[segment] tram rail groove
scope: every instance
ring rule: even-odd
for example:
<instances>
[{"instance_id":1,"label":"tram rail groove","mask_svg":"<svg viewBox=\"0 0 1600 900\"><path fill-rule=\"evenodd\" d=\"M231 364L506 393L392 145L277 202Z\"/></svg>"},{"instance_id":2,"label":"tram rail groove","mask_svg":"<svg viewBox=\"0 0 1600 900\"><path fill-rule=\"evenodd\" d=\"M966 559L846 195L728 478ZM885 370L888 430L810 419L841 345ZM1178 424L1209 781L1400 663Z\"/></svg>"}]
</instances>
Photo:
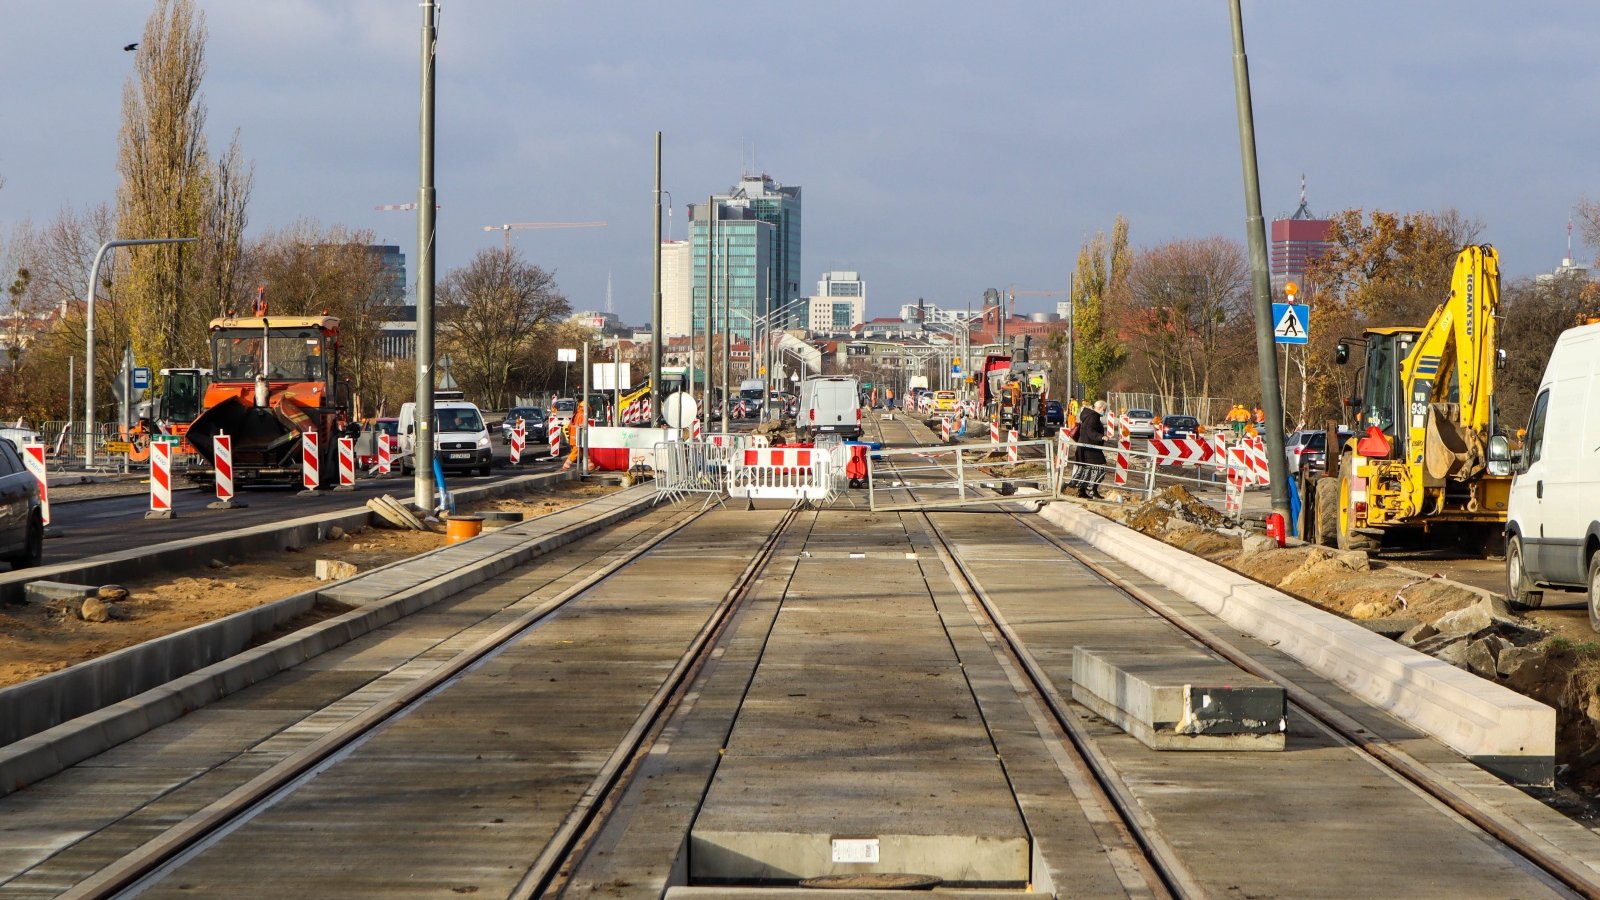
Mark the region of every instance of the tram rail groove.
<instances>
[{"instance_id":1,"label":"tram rail groove","mask_svg":"<svg viewBox=\"0 0 1600 900\"><path fill-rule=\"evenodd\" d=\"M1600 875L1515 822L1474 802L1470 795L1390 741L1372 733L1358 721L1203 626L1196 624L1142 587L1127 580L1063 540L1011 510L1004 513L1134 601L1240 669L1282 686L1290 703L1307 719L1466 821L1578 896L1600 900ZM908 423L905 428L914 441L918 438ZM1000 625L1005 633L1012 634L1009 625ZM955 557L955 563L965 571L966 567ZM936 530L928 513L922 514Z\"/></svg>"},{"instance_id":2,"label":"tram rail groove","mask_svg":"<svg viewBox=\"0 0 1600 900\"><path fill-rule=\"evenodd\" d=\"M800 511L799 505L789 508L715 608L693 640L571 810L534 863L509 895L514 900L526 900L553 892L570 875L571 865L581 858L607 814L616 806L637 768L654 745L655 740L681 703L737 612L754 589ZM711 511L703 508L695 519Z\"/></svg>"},{"instance_id":3,"label":"tram rail groove","mask_svg":"<svg viewBox=\"0 0 1600 900\"><path fill-rule=\"evenodd\" d=\"M60 895L71 900L112 897L134 888L233 823L275 801L285 789L340 752L377 731L381 726L406 712L482 660L490 656L577 599L706 515L703 509L667 527L617 559L491 633L406 688L382 700L122 857Z\"/></svg>"}]
</instances>

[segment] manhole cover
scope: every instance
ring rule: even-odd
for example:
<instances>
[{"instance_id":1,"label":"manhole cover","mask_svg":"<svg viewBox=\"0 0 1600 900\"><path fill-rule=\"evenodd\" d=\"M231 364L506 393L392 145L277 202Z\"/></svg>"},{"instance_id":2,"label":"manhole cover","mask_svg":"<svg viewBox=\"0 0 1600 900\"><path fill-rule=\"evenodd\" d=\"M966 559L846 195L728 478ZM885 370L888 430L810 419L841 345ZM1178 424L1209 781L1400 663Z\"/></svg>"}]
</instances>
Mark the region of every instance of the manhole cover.
<instances>
[{"instance_id":1,"label":"manhole cover","mask_svg":"<svg viewBox=\"0 0 1600 900\"><path fill-rule=\"evenodd\" d=\"M802 880L799 885L804 888L843 890L930 890L939 885L942 880L934 876L904 873L863 873L821 876Z\"/></svg>"}]
</instances>

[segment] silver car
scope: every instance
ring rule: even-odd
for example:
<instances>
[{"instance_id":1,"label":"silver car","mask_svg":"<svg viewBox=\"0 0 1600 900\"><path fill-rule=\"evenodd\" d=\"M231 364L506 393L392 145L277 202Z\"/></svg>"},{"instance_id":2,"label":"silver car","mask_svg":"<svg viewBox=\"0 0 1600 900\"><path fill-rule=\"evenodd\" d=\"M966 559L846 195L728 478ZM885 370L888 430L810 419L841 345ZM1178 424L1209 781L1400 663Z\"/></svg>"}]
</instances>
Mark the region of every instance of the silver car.
<instances>
[{"instance_id":1,"label":"silver car","mask_svg":"<svg viewBox=\"0 0 1600 900\"><path fill-rule=\"evenodd\" d=\"M1124 418L1129 437L1149 439L1156 436L1158 429L1157 415L1152 411L1147 409L1129 409L1124 414Z\"/></svg>"},{"instance_id":2,"label":"silver car","mask_svg":"<svg viewBox=\"0 0 1600 900\"><path fill-rule=\"evenodd\" d=\"M9 438L0 439L0 559L10 564L13 570L41 565L43 553L44 529L38 481L25 467L18 450Z\"/></svg>"}]
</instances>

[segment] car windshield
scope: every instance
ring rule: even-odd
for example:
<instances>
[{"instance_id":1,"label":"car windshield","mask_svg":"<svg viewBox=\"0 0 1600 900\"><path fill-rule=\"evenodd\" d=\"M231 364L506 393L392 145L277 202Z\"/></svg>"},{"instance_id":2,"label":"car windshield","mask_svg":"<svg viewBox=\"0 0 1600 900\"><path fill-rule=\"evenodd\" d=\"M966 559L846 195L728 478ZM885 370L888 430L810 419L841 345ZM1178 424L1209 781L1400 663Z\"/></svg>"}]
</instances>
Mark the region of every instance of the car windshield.
<instances>
[{"instance_id":1,"label":"car windshield","mask_svg":"<svg viewBox=\"0 0 1600 900\"><path fill-rule=\"evenodd\" d=\"M556 411L563 412L574 412L576 408L576 401L573 399L560 399L555 402L554 407Z\"/></svg>"},{"instance_id":2,"label":"car windshield","mask_svg":"<svg viewBox=\"0 0 1600 900\"><path fill-rule=\"evenodd\" d=\"M739 396L744 399L749 400L761 400L765 395L764 389L758 388L747 388L739 390Z\"/></svg>"},{"instance_id":3,"label":"car windshield","mask_svg":"<svg viewBox=\"0 0 1600 900\"><path fill-rule=\"evenodd\" d=\"M1128 411L1127 416L1131 418L1146 419L1153 419L1154 415L1153 411L1145 409L1134 409Z\"/></svg>"},{"instance_id":4,"label":"car windshield","mask_svg":"<svg viewBox=\"0 0 1600 900\"><path fill-rule=\"evenodd\" d=\"M436 410L434 416L436 433L461 432L476 432L484 429L482 420L477 410L469 408L451 409Z\"/></svg>"},{"instance_id":5,"label":"car windshield","mask_svg":"<svg viewBox=\"0 0 1600 900\"><path fill-rule=\"evenodd\" d=\"M374 430L384 432L392 436L398 436L398 420L380 420L374 424Z\"/></svg>"},{"instance_id":6,"label":"car windshield","mask_svg":"<svg viewBox=\"0 0 1600 900\"><path fill-rule=\"evenodd\" d=\"M508 412L506 420L513 423L518 417L528 420L541 420L545 418L545 413L542 408L532 407L525 407L523 408L515 408Z\"/></svg>"},{"instance_id":7,"label":"car windshield","mask_svg":"<svg viewBox=\"0 0 1600 900\"><path fill-rule=\"evenodd\" d=\"M1169 416L1164 420L1164 424L1169 427L1176 428L1185 428L1192 429L1198 426L1197 418L1185 416Z\"/></svg>"}]
</instances>

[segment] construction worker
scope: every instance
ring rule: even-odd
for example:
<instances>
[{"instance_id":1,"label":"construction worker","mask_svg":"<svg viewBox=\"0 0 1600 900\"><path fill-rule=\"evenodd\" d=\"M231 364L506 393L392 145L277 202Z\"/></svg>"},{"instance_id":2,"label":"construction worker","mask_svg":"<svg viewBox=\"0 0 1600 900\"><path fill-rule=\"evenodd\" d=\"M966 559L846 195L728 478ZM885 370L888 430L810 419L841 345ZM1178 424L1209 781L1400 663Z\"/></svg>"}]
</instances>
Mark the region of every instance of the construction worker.
<instances>
[{"instance_id":1,"label":"construction worker","mask_svg":"<svg viewBox=\"0 0 1600 900\"><path fill-rule=\"evenodd\" d=\"M1253 420L1258 430L1265 424L1265 413L1263 408L1258 403L1253 411Z\"/></svg>"},{"instance_id":2,"label":"construction worker","mask_svg":"<svg viewBox=\"0 0 1600 900\"><path fill-rule=\"evenodd\" d=\"M568 458L563 465L562 471L569 471L579 459L580 451L578 436L579 428L586 425L586 401L580 401L577 405L572 418L565 427L565 439L569 442L570 450Z\"/></svg>"},{"instance_id":3,"label":"construction worker","mask_svg":"<svg viewBox=\"0 0 1600 900\"><path fill-rule=\"evenodd\" d=\"M1236 403L1229 411L1226 420L1236 438L1243 435L1245 425L1249 421L1250 415L1243 405Z\"/></svg>"}]
</instances>

